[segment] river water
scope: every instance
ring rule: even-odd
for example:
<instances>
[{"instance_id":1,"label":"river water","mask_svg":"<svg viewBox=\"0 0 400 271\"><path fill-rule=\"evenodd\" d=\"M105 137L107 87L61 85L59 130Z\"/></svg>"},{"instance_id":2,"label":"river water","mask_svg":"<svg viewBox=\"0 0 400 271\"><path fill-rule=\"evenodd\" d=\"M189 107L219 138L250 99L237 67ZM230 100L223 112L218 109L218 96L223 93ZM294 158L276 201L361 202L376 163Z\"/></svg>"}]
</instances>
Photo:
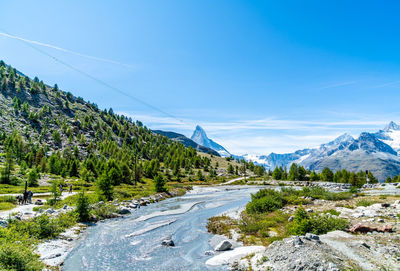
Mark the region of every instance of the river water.
<instances>
[{"instance_id":1,"label":"river water","mask_svg":"<svg viewBox=\"0 0 400 271\"><path fill-rule=\"evenodd\" d=\"M205 256L205 251L212 249L209 243L212 236L206 229L207 219L223 212L243 206L250 200L250 194L255 192L260 188L256 187L223 186L225 187L196 188L183 196L169 199L140 208L125 218L109 220L88 228L87 235L68 256L64 264L64 270L70 271L85 270L181 270L226 270L226 266L212 267L204 264L211 256ZM167 247L161 246L161 241L166 238L171 238L175 243L175 247Z\"/></svg>"}]
</instances>

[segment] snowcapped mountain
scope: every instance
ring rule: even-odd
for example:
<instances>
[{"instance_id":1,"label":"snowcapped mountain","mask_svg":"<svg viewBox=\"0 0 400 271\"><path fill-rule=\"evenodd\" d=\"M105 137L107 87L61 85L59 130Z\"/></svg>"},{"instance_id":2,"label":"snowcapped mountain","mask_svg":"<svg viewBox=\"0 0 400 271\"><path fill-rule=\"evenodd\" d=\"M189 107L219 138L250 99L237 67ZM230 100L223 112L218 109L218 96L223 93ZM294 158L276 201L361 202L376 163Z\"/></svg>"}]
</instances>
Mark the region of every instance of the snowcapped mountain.
<instances>
[{"instance_id":1,"label":"snowcapped mountain","mask_svg":"<svg viewBox=\"0 0 400 271\"><path fill-rule=\"evenodd\" d=\"M399 175L400 171L400 126L391 121L384 129L374 133L361 133L359 137L355 140L350 134L344 134L329 143L323 144L317 148L300 150L293 153L281 154L272 153L268 155L257 156L245 155L245 159L263 165L267 168L273 169L278 166L289 167L293 162L302 165L306 168L319 171L328 166L332 170L345 169L353 171L366 170L371 170L378 179L382 180L389 176Z\"/></svg>"},{"instance_id":2,"label":"snowcapped mountain","mask_svg":"<svg viewBox=\"0 0 400 271\"><path fill-rule=\"evenodd\" d=\"M192 137L191 135L191 140L192 140L198 144L208 148L210 148L216 151L223 157L228 157L232 155L222 146L207 137L207 135L203 128L198 125L197 125L195 130L194 131Z\"/></svg>"}]
</instances>

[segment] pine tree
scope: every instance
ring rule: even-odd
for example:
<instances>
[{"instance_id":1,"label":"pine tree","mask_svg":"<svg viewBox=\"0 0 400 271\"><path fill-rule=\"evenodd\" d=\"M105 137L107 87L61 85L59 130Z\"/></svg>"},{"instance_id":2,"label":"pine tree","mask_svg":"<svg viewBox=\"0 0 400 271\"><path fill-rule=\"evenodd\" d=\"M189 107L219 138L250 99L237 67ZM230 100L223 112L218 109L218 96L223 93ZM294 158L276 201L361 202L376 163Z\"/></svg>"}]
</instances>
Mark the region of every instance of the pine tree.
<instances>
[{"instance_id":1,"label":"pine tree","mask_svg":"<svg viewBox=\"0 0 400 271\"><path fill-rule=\"evenodd\" d=\"M97 192L100 198L104 198L105 200L109 201L113 199L114 189L113 184L113 180L105 173L103 173L97 180L96 184L97 190Z\"/></svg>"},{"instance_id":2,"label":"pine tree","mask_svg":"<svg viewBox=\"0 0 400 271\"><path fill-rule=\"evenodd\" d=\"M162 175L160 174L158 174L154 180L154 184L156 192L166 192L167 190L165 186L165 181Z\"/></svg>"}]
</instances>

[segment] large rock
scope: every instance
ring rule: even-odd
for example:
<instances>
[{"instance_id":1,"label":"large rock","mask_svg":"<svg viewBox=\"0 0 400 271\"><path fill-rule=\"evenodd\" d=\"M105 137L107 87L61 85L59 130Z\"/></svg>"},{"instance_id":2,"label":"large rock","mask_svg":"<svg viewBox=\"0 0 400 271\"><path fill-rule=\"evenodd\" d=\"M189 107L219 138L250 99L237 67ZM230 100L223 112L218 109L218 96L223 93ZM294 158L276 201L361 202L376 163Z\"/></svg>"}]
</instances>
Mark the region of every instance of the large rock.
<instances>
[{"instance_id":1,"label":"large rock","mask_svg":"<svg viewBox=\"0 0 400 271\"><path fill-rule=\"evenodd\" d=\"M130 214L131 213L129 209L125 208L122 208L118 210L118 213L122 215Z\"/></svg>"},{"instance_id":2,"label":"large rock","mask_svg":"<svg viewBox=\"0 0 400 271\"><path fill-rule=\"evenodd\" d=\"M355 233L362 233L375 232L373 231L380 232L392 232L393 228L393 227L389 225L385 225L378 227L362 224L357 224L355 225L349 229L350 232Z\"/></svg>"},{"instance_id":3,"label":"large rock","mask_svg":"<svg viewBox=\"0 0 400 271\"><path fill-rule=\"evenodd\" d=\"M224 240L218 244L215 248L216 251L225 251L231 249L232 245L232 243L231 242L227 240Z\"/></svg>"},{"instance_id":4,"label":"large rock","mask_svg":"<svg viewBox=\"0 0 400 271\"><path fill-rule=\"evenodd\" d=\"M170 239L166 239L162 241L161 245L171 247L175 246L174 242L172 242L174 241Z\"/></svg>"}]
</instances>

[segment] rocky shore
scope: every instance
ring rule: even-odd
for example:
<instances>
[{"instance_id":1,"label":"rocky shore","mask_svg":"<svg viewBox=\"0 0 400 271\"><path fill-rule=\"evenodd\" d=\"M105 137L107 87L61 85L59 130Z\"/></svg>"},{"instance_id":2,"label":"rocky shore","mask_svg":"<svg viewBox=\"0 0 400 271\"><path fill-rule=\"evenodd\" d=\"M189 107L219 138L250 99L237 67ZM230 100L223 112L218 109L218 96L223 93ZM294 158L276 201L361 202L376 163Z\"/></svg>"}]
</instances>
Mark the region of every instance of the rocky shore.
<instances>
[{"instance_id":1,"label":"rocky shore","mask_svg":"<svg viewBox=\"0 0 400 271\"><path fill-rule=\"evenodd\" d=\"M351 270L400 270L400 193L394 196L382 195L378 196L373 193L369 195L365 195L359 198L337 202L315 199L305 207L308 213L326 213L326 215L348 219L351 225L346 231L333 231L326 234L318 235L308 233L303 236L293 236L274 242L268 246L241 246L222 252L213 252L214 256L206 262L210 265L226 265L229 270L304 270L315 271L324 270L328 271ZM238 209L223 214L239 222ZM377 193L386 187L378 184L363 188L363 190L370 189ZM287 206L281 209L288 214L294 213L298 206ZM231 236L234 240L240 238L240 233L231 231ZM334 210L335 215L325 212ZM398 190L397 185L388 185ZM324 187L334 188L338 187L329 185Z\"/></svg>"}]
</instances>

